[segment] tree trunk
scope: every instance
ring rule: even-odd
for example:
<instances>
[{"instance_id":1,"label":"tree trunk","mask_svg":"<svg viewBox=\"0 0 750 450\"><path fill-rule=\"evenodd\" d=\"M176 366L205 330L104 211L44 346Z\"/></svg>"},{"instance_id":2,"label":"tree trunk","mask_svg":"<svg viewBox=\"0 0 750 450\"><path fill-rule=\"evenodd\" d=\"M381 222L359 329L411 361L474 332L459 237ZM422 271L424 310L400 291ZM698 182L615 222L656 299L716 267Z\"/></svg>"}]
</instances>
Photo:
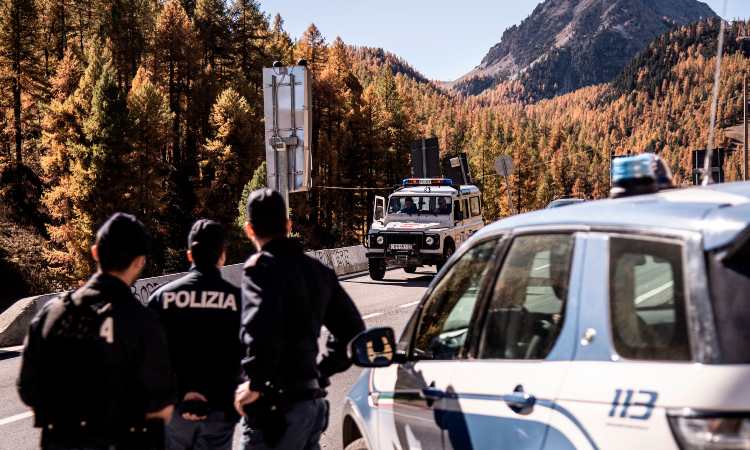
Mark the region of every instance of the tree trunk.
<instances>
[{"instance_id":1,"label":"tree trunk","mask_svg":"<svg viewBox=\"0 0 750 450\"><path fill-rule=\"evenodd\" d=\"M13 80L13 87L14 119L15 141L16 162L19 166L23 163L22 152L22 141L21 106L21 91L18 73Z\"/></svg>"}]
</instances>

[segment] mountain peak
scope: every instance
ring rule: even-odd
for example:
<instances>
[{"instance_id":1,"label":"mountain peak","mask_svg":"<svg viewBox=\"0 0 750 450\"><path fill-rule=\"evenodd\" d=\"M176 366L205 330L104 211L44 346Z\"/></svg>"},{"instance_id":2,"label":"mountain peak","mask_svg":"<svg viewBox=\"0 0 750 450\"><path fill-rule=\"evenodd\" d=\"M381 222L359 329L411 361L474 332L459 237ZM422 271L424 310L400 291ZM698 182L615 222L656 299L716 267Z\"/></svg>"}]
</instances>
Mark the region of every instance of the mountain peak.
<instances>
[{"instance_id":1,"label":"mountain peak","mask_svg":"<svg viewBox=\"0 0 750 450\"><path fill-rule=\"evenodd\" d=\"M697 0L544 0L521 24L510 27L503 34L500 42L492 47L477 67L451 84L454 89L465 94L473 95L504 81L520 79L527 93L533 98L546 98L569 92L584 86L609 81L615 77L629 61L653 39L677 25L682 25L710 17L718 17L709 6Z\"/></svg>"}]
</instances>

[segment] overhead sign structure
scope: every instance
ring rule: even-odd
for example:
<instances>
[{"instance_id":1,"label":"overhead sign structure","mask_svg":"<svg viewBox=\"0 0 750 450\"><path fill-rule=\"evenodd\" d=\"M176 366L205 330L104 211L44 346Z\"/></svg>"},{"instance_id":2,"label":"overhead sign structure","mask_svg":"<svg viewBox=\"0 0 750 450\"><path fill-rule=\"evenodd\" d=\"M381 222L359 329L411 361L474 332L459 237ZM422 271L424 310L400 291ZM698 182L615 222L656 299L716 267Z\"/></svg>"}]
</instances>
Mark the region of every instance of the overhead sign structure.
<instances>
[{"instance_id":1,"label":"overhead sign structure","mask_svg":"<svg viewBox=\"0 0 750 450\"><path fill-rule=\"evenodd\" d=\"M267 186L277 190L288 200L288 193L308 191L312 187L311 174L312 159L310 149L312 121L312 105L311 86L309 70L303 65L296 66L263 68L263 84L265 127L265 141L267 168Z\"/></svg>"},{"instance_id":2,"label":"overhead sign structure","mask_svg":"<svg viewBox=\"0 0 750 450\"><path fill-rule=\"evenodd\" d=\"M467 154L461 152L458 156L445 158L442 163L443 169L443 174L445 177L453 179L458 184L468 185L469 184L473 184L473 180L471 174Z\"/></svg>"},{"instance_id":3,"label":"overhead sign structure","mask_svg":"<svg viewBox=\"0 0 750 450\"><path fill-rule=\"evenodd\" d=\"M512 158L508 155L501 155L495 159L494 166L496 173L502 177L506 178L506 183L507 187L506 191L508 199L509 210L513 213L514 211L514 207L512 199L510 180L510 175L512 175L514 168L514 164Z\"/></svg>"},{"instance_id":4,"label":"overhead sign structure","mask_svg":"<svg viewBox=\"0 0 750 450\"><path fill-rule=\"evenodd\" d=\"M414 141L411 146L411 153L412 177L417 178L436 178L441 176L440 172L439 155L439 148L438 139L433 137Z\"/></svg>"},{"instance_id":5,"label":"overhead sign structure","mask_svg":"<svg viewBox=\"0 0 750 450\"><path fill-rule=\"evenodd\" d=\"M712 151L711 166L711 176L713 183L723 183L725 179L725 175L724 166L726 162L732 154L732 150L725 148L717 148ZM705 149L692 150L693 174L693 185L700 185L703 177L707 152Z\"/></svg>"}]
</instances>

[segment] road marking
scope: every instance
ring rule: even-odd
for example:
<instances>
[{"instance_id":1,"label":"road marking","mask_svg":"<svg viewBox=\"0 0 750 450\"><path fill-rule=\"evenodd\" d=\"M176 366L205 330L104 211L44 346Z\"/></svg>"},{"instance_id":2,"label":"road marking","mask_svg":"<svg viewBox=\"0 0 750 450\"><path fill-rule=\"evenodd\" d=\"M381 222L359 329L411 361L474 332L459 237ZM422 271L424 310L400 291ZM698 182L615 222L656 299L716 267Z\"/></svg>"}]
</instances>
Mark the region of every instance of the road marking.
<instances>
[{"instance_id":1,"label":"road marking","mask_svg":"<svg viewBox=\"0 0 750 450\"><path fill-rule=\"evenodd\" d=\"M384 315L389 312L394 311L392 310L388 311L384 311L372 313L363 316L362 319L365 320ZM413 301L415 302L411 302L397 306L397 309L404 309L412 307L420 303L420 301Z\"/></svg>"},{"instance_id":2,"label":"road marking","mask_svg":"<svg viewBox=\"0 0 750 450\"><path fill-rule=\"evenodd\" d=\"M403 309L411 307L416 305L420 303L420 301L414 301L416 302L412 302L405 304L401 305L397 308Z\"/></svg>"},{"instance_id":3,"label":"road marking","mask_svg":"<svg viewBox=\"0 0 750 450\"><path fill-rule=\"evenodd\" d=\"M8 347L4 347L0 348L0 352L18 352L22 351L24 346L23 345L19 345L19 346Z\"/></svg>"},{"instance_id":4,"label":"road marking","mask_svg":"<svg viewBox=\"0 0 750 450\"><path fill-rule=\"evenodd\" d=\"M363 316L362 319L365 320L366 320L383 315L386 313L384 312L375 312L377 313L373 313Z\"/></svg>"},{"instance_id":5,"label":"road marking","mask_svg":"<svg viewBox=\"0 0 750 450\"><path fill-rule=\"evenodd\" d=\"M661 286L644 293L637 297L636 296L635 303L640 304L645 301L654 296L674 286L674 281L669 281Z\"/></svg>"},{"instance_id":6,"label":"road marking","mask_svg":"<svg viewBox=\"0 0 750 450\"><path fill-rule=\"evenodd\" d=\"M32 411L28 411L23 413L22 413L11 416L1 419L0 420L0 426L1 426L13 423L22 420L29 418L33 416L33 412Z\"/></svg>"},{"instance_id":7,"label":"road marking","mask_svg":"<svg viewBox=\"0 0 750 450\"><path fill-rule=\"evenodd\" d=\"M550 264L546 264L532 269L532 273L534 271L537 271L550 267Z\"/></svg>"}]
</instances>

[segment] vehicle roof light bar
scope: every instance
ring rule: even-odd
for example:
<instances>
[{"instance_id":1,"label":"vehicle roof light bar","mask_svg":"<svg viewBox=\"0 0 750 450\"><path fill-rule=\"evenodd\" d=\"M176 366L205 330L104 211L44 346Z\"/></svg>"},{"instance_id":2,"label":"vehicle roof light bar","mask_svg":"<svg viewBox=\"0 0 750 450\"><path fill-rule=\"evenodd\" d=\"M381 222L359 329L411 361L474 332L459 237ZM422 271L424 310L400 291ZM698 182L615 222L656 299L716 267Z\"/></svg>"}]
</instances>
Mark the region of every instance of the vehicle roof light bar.
<instances>
[{"instance_id":1,"label":"vehicle roof light bar","mask_svg":"<svg viewBox=\"0 0 750 450\"><path fill-rule=\"evenodd\" d=\"M408 178L404 179L402 183L403 187L418 186L453 186L453 180L449 178Z\"/></svg>"}]
</instances>

